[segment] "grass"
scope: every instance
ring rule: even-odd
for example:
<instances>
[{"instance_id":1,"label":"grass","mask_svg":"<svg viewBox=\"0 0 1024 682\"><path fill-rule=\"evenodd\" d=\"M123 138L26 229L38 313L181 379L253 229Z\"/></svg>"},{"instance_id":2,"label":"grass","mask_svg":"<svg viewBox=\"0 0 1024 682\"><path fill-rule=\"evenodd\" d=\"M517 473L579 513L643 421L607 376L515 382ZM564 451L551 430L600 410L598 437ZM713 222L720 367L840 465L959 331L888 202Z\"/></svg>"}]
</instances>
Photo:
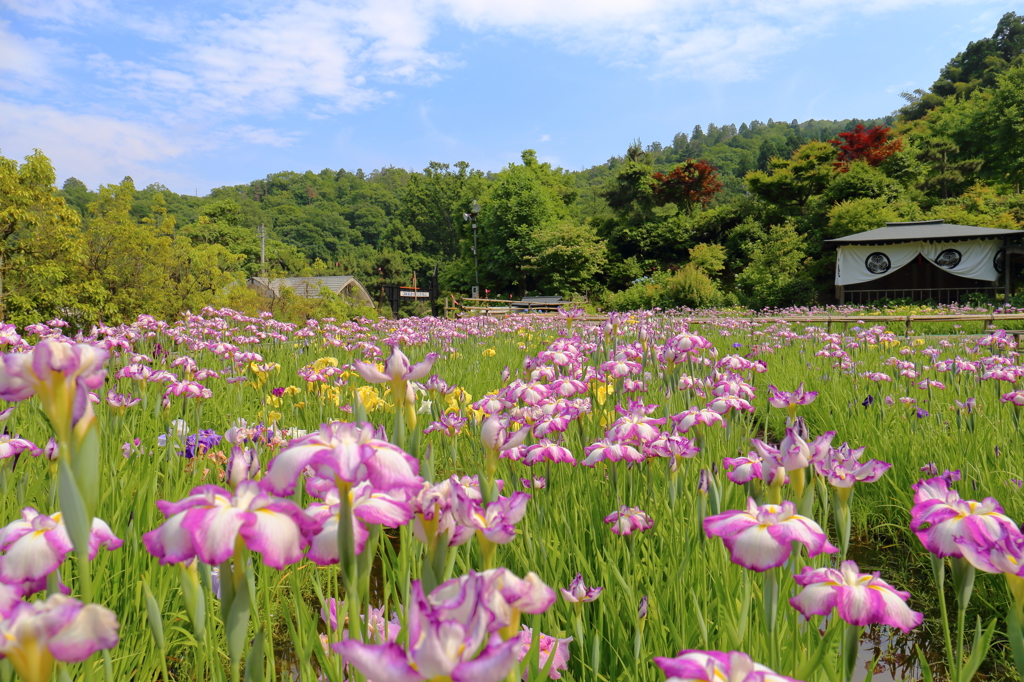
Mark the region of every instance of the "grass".
<instances>
[{"instance_id":1,"label":"grass","mask_svg":"<svg viewBox=\"0 0 1024 682\"><path fill-rule=\"evenodd\" d=\"M706 430L699 455L671 474L668 460L655 458L635 466L599 464L595 469L557 464L532 468L502 459L497 474L508 490L522 489L519 478L544 475L547 488L534 491L514 541L498 548L497 563L520 575L534 570L551 587L566 586L576 574L606 590L596 602L585 605L577 628L573 606L560 599L547 613L524 617L523 623L551 635L574 638L566 680L664 680L651 658L689 649L742 650L781 673L812 680L829 679L824 667L808 665L828 624L816 617L811 625L783 602L774 628L763 613L765 577L734 565L720 539L703 536L699 510L709 503L697 487L700 470L716 468L721 511L742 508L748 491L725 480L721 458L747 452L753 435L776 443L785 431L785 411L768 407L768 384L791 390L802 382L819 397L800 411L813 435L827 431L893 466L877 483L857 485L853 501L853 527L864 570L879 569L890 583L912 592L910 605L928 616L923 632L941 639L926 552L908 528L913 485L922 475L922 466L961 470L963 497L1000 499L1011 519L1024 519L1024 499L1013 479L1024 478L1024 453L1016 409L998 399L1013 386L971 373L924 371L915 381L900 377L887 358L934 365L921 351L950 334L940 357L982 359L994 351L974 346L982 324L921 323L907 340L899 323L892 338L870 342L854 328L843 335L768 321L740 325L723 316L720 322L693 329L713 342L720 356L736 353L767 362L768 372L745 375L756 391L753 415L730 413L727 428ZM100 516L125 543L118 551L102 551L91 567L97 600L118 613L122 641L109 655L111 679L149 681L164 675L147 619L143 580L147 581L161 613L169 677L176 680L227 680L227 646L215 597L205 588L207 639L197 642L184 605L177 568L161 565L144 550L140 537L164 521L154 502L181 499L196 485L219 482L224 448L189 460L156 443L181 418L193 433L202 428L222 433L238 419L266 423L276 415L276 426L309 431L328 420L350 420L351 390L364 382L348 375L333 401L328 387L302 382L298 370L322 357L335 357L341 367L365 356L370 345L387 354L386 339L400 339L414 361L431 352L441 353L433 371L477 399L500 388L505 366L516 376L523 362L566 334L565 322L531 318L446 322L412 319L313 329L310 337L285 329L283 339L236 345L280 366L263 377L247 362L235 363L202 348L203 342L254 334L241 328L280 332L263 321L235 322L209 313L204 321L121 335L131 339L131 351L111 359L105 388L144 399L122 413L102 401L95 406L102 430ZM327 631L318 614L322 597L343 595L337 568L319 568L306 561L278 572L253 557L254 600L248 641L260 630L267 633L265 679L343 679L338 656L324 654L319 637ZM674 414L703 401L691 391L677 391L662 376L655 349L685 326L680 317L634 317L610 336L594 325L572 329L590 350L584 367L597 367L617 348L646 336L641 373L648 391L634 396L660 406L657 415ZM245 374L246 382L205 381L215 394L208 400L174 398L163 408L163 384L114 378L135 352L151 356L156 369L184 354L225 376ZM51 463L25 455L5 461L0 482L0 521L10 522L27 506L56 512ZM392 531L394 542L384 542L374 575L374 602L389 611L406 602L410 581L420 578L422 549L407 527ZM479 472L484 456L478 425L473 421L455 441L439 433L422 437L420 455L430 446L438 478ZM621 393L601 402L594 382L588 393L594 411L573 423L565 436L565 445L581 460L584 447L602 438ZM642 507L656 522L652 530L626 539L613 535L603 518L621 505ZM6 429L42 445L51 434L37 404L32 400L18 405ZM979 575L970 615L1001 616L1007 605L1001 577ZM450 553L450 574L459 576L483 562L475 540ZM71 679L105 675L103 656L66 668ZM809 561L803 552L778 574L782 597L795 593L791 573ZM383 402L368 418L391 431L394 418L389 396L376 392ZM1005 651L997 647L985 672L992 677L1008 676ZM848 352L850 367L816 354L831 342ZM819 495L812 516L831 529L831 512ZM69 558L60 569L65 584L77 586L75 559ZM292 385L303 391L275 402L269 389ZM437 399L420 418L419 429L448 405ZM861 376L866 371L886 371L894 380L875 384ZM946 389L919 390L914 384L924 378L938 378ZM826 658L834 661L841 636L829 636ZM955 400L979 402L973 414L957 411ZM125 458L121 444L138 439L140 451ZM703 378L712 370L696 363L682 370ZM259 447L263 470L278 448ZM884 404L886 397L916 399L914 406ZM648 597L648 615L641 621L636 611L642 597ZM301 489L293 498L304 506L312 500ZM824 555L809 564L827 565Z\"/></svg>"}]
</instances>

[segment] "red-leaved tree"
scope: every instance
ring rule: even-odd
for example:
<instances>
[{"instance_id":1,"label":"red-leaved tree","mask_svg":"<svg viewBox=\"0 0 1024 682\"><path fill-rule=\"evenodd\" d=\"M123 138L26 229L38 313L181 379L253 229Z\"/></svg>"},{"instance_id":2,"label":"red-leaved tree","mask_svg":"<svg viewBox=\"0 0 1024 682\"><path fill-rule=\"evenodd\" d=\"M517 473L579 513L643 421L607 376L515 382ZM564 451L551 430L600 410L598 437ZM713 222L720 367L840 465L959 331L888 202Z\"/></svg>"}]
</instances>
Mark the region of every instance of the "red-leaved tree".
<instances>
[{"instance_id":1,"label":"red-leaved tree","mask_svg":"<svg viewBox=\"0 0 1024 682\"><path fill-rule=\"evenodd\" d=\"M655 203L660 206L670 203L675 204L690 214L696 205L706 206L724 185L718 178L716 168L704 160L695 161L691 159L673 169L668 175L658 172L653 174L652 189Z\"/></svg>"},{"instance_id":2,"label":"red-leaved tree","mask_svg":"<svg viewBox=\"0 0 1024 682\"><path fill-rule=\"evenodd\" d=\"M866 128L861 124L857 124L853 131L838 134L839 139L831 140L831 144L836 145L838 153L835 165L842 173L847 170L849 163L858 160L864 160L871 166L878 166L888 157L902 149L903 144L900 138L892 137L890 128L882 126L877 126Z\"/></svg>"}]
</instances>

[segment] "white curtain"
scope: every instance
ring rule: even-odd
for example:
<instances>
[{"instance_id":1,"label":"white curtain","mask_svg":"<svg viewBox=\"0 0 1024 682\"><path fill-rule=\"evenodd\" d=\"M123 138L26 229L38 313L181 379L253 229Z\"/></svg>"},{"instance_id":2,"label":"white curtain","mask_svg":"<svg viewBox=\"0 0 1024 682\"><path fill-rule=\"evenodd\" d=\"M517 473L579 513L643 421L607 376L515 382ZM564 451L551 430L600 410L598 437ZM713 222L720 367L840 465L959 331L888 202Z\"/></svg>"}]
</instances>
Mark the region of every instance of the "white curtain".
<instances>
[{"instance_id":1,"label":"white curtain","mask_svg":"<svg viewBox=\"0 0 1024 682\"><path fill-rule=\"evenodd\" d=\"M866 245L844 245L838 248L835 281L836 285L850 285L875 280L894 272L914 261L919 254L938 267L960 277L979 280L994 281L1000 276L995 267L995 258L1002 245L1001 239L980 239L951 242L933 242L919 241L890 244Z\"/></svg>"}]
</instances>

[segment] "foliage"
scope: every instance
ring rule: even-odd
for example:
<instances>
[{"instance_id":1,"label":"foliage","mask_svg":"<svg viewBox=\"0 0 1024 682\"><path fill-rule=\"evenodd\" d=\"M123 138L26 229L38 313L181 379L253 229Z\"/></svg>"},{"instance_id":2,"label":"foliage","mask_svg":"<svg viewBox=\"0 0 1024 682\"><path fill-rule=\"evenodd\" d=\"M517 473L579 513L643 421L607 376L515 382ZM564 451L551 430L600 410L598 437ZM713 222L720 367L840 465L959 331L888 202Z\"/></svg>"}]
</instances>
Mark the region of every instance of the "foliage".
<instances>
[{"instance_id":1,"label":"foliage","mask_svg":"<svg viewBox=\"0 0 1024 682\"><path fill-rule=\"evenodd\" d=\"M701 243L690 249L689 250L690 262L696 267L701 270L710 277L717 276L724 270L727 256L725 247L717 244L709 244Z\"/></svg>"},{"instance_id":2,"label":"foliage","mask_svg":"<svg viewBox=\"0 0 1024 682\"><path fill-rule=\"evenodd\" d=\"M531 265L538 290L557 293L567 298L576 293L588 293L593 289L596 276L603 271L608 262L606 243L598 237L592 224L588 222L579 223L568 220L543 225L534 233L535 253L525 257Z\"/></svg>"},{"instance_id":3,"label":"foliage","mask_svg":"<svg viewBox=\"0 0 1024 682\"><path fill-rule=\"evenodd\" d=\"M704 160L688 160L666 175L656 171L652 176L653 197L656 204L662 206L669 203L674 204L684 209L688 215L692 213L695 206L707 206L713 198L722 188L723 184L717 177L716 169Z\"/></svg>"},{"instance_id":4,"label":"foliage","mask_svg":"<svg viewBox=\"0 0 1024 682\"><path fill-rule=\"evenodd\" d=\"M810 303L812 287L806 272L808 264L805 241L797 232L791 220L771 228L766 238L751 246L749 264L736 278L737 287L742 291L750 306L756 309L795 304Z\"/></svg>"},{"instance_id":5,"label":"foliage","mask_svg":"<svg viewBox=\"0 0 1024 682\"><path fill-rule=\"evenodd\" d=\"M1000 74L1010 66L1019 64L1024 53L1024 18L1008 11L1000 20L992 36L978 41L972 41L965 50L956 55L941 71L939 77L927 91L918 89L911 93L902 94L907 103L899 112L903 121L913 121L924 118L930 111L939 108L949 100L963 100L977 91L992 87Z\"/></svg>"},{"instance_id":6,"label":"foliage","mask_svg":"<svg viewBox=\"0 0 1024 682\"><path fill-rule=\"evenodd\" d=\"M745 176L748 187L753 194L768 203L783 207L802 208L810 197L821 193L830 183L834 174L832 164L836 157L836 152L830 144L822 142L810 142L795 150L789 159L775 158L768 163L768 171L754 171Z\"/></svg>"},{"instance_id":7,"label":"foliage","mask_svg":"<svg viewBox=\"0 0 1024 682\"><path fill-rule=\"evenodd\" d=\"M902 149L903 143L900 138L892 137L890 128L882 126L874 126L866 129L862 124L857 124L853 130L839 133L840 140L834 140L830 142L837 147L837 159L836 164L840 172L846 172L850 163L857 161L864 161L870 166L874 167L879 165L892 155Z\"/></svg>"},{"instance_id":8,"label":"foliage","mask_svg":"<svg viewBox=\"0 0 1024 682\"><path fill-rule=\"evenodd\" d=\"M481 234L485 236L480 252L487 288L499 293L536 291L545 287L587 287L592 276L600 267L602 246L590 227L573 227L577 219L572 207L576 196L574 184L565 172L538 161L534 150L525 150L522 155L522 165L512 164L496 177L479 218ZM581 263L561 275L550 272L543 266L564 264L572 257L588 256L598 258L597 267Z\"/></svg>"},{"instance_id":9,"label":"foliage","mask_svg":"<svg viewBox=\"0 0 1024 682\"><path fill-rule=\"evenodd\" d=\"M688 263L673 273L661 271L637 281L627 289L607 296L604 300L604 306L610 310L626 311L639 309L687 307L696 309L713 307L725 304L726 298L705 271L692 263Z\"/></svg>"},{"instance_id":10,"label":"foliage","mask_svg":"<svg viewBox=\"0 0 1024 682\"><path fill-rule=\"evenodd\" d=\"M49 160L36 149L20 166L16 161L0 156L0 320L6 319L22 324L59 315L77 317L77 304L82 294L95 293L82 282L77 269L84 250L79 216L69 208L54 186L55 174Z\"/></svg>"},{"instance_id":11,"label":"foliage","mask_svg":"<svg viewBox=\"0 0 1024 682\"><path fill-rule=\"evenodd\" d=\"M886 222L896 221L900 218L890 204L884 198L862 197L842 201L831 208L828 214L829 222L826 238L833 239L874 229L884 227Z\"/></svg>"}]
</instances>

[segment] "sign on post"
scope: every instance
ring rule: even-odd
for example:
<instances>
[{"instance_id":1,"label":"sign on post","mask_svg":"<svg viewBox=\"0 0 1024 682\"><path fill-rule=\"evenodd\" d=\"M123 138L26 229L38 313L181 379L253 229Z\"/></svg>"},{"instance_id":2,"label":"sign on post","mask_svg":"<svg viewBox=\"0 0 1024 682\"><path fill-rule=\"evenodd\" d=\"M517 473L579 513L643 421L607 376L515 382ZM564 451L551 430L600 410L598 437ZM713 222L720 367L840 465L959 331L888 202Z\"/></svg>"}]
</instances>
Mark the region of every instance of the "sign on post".
<instances>
[{"instance_id":1,"label":"sign on post","mask_svg":"<svg viewBox=\"0 0 1024 682\"><path fill-rule=\"evenodd\" d=\"M430 291L419 291L401 290L400 297L413 298L430 298Z\"/></svg>"}]
</instances>

